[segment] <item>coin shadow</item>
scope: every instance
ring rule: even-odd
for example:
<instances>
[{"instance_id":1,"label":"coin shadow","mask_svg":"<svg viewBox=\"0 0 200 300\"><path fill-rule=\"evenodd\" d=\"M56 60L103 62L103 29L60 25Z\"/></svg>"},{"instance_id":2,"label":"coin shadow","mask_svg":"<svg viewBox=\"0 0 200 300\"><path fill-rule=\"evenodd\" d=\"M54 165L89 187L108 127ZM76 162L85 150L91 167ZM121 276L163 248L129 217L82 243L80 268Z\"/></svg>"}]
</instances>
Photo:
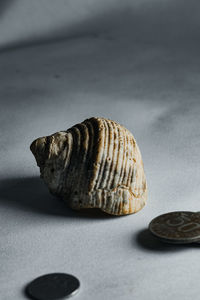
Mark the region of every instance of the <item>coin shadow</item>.
<instances>
[{"instance_id":1,"label":"coin shadow","mask_svg":"<svg viewBox=\"0 0 200 300\"><path fill-rule=\"evenodd\" d=\"M15 210L19 209L24 211L27 213L35 213L40 214L61 216L65 217L74 218L97 219L106 219L115 217L116 216L111 216L97 209L86 209L78 211L73 210L68 207L65 203L58 198L51 195L45 185L39 177L28 177L24 178L13 178L5 179L0 182L0 206L15 209Z\"/></svg>"},{"instance_id":2,"label":"coin shadow","mask_svg":"<svg viewBox=\"0 0 200 300\"><path fill-rule=\"evenodd\" d=\"M22 289L22 295L26 298L34 300L34 298L29 294L28 289L28 284L26 284Z\"/></svg>"},{"instance_id":3,"label":"coin shadow","mask_svg":"<svg viewBox=\"0 0 200 300\"><path fill-rule=\"evenodd\" d=\"M141 249L156 252L161 252L165 253L166 252L170 252L179 251L187 249L192 246L189 244L190 245L173 244L165 243L159 240L151 234L149 230L146 228L147 229L142 229L142 230L138 232L134 238L134 243L135 245L135 240Z\"/></svg>"}]
</instances>

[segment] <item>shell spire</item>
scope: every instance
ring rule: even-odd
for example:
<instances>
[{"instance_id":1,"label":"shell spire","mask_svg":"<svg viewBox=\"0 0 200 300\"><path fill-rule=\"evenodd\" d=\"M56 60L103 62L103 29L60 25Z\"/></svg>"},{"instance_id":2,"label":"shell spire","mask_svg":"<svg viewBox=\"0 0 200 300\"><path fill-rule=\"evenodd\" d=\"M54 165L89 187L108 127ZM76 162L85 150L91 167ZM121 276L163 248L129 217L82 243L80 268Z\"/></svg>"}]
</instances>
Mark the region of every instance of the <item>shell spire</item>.
<instances>
[{"instance_id":1,"label":"shell spire","mask_svg":"<svg viewBox=\"0 0 200 300\"><path fill-rule=\"evenodd\" d=\"M123 126L113 121L103 118L97 118L93 117L75 125L66 131L57 132L49 136L36 139L31 145L31 150L35 157L40 170L41 174L51 193L60 196L72 209L93 208L98 208L109 214L118 215L124 215L134 213L142 209L146 202L147 196L147 187L141 154L133 135Z\"/></svg>"}]
</instances>

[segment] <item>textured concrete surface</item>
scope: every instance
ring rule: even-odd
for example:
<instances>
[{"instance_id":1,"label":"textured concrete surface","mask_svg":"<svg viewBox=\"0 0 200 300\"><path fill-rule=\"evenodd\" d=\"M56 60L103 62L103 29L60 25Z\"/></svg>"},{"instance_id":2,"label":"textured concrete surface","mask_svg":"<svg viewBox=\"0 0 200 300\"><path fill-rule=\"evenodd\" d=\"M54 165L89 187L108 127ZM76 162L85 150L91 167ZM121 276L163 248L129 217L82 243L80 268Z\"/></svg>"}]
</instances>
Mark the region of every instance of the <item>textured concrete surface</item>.
<instances>
[{"instance_id":1,"label":"textured concrete surface","mask_svg":"<svg viewBox=\"0 0 200 300\"><path fill-rule=\"evenodd\" d=\"M153 0L150 6L144 0L142 9L135 10L135 18L130 9L121 9L88 22L86 27L81 24L76 25L76 33L71 29L71 37L67 36L58 41L55 36L37 39L32 36L21 42L12 39L11 29L5 36L9 38L9 42L2 38L0 52L0 129L1 139L0 156L1 160L0 177L0 259L1 263L0 280L0 299L26 299L23 289L29 281L42 274L52 272L65 272L74 274L81 280L81 291L73 298L87 300L133 299L148 300L159 299L166 300L170 299L185 300L199 297L199 284L198 245L182 246L173 246L162 244L149 235L147 227L151 219L160 214L176 210L199 210L200 177L199 164L200 132L199 120L200 108L200 65L198 35L199 25L195 18L195 1L185 8L180 1L169 2L163 0L162 5ZM134 134L142 153L149 189L149 197L147 206L137 214L124 217L112 217L96 212L74 212L49 194L43 183L39 178L39 171L29 148L30 143L37 137L65 129L90 116L101 116L113 119L124 125ZM11 0L6 9L10 12L12 5ZM95 30L82 30L83 27ZM189 12L193 14L188 21ZM185 29L184 17L187 21Z\"/></svg>"}]
</instances>

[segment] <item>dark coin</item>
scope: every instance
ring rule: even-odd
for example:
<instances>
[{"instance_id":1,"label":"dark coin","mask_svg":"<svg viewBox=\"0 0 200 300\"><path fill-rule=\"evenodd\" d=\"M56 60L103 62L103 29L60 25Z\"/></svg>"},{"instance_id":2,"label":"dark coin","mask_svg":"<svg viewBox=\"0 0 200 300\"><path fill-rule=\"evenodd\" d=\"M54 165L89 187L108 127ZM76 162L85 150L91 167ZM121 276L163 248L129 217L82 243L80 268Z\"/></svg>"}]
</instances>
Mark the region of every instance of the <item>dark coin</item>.
<instances>
[{"instance_id":1,"label":"dark coin","mask_svg":"<svg viewBox=\"0 0 200 300\"><path fill-rule=\"evenodd\" d=\"M177 211L161 215L152 220L149 225L149 229L152 234L164 242L179 244L198 242L200 241L200 214L192 212L184 211Z\"/></svg>"},{"instance_id":2,"label":"dark coin","mask_svg":"<svg viewBox=\"0 0 200 300\"><path fill-rule=\"evenodd\" d=\"M38 300L58 300L65 299L70 296L74 295L76 293L80 286L80 284L79 280L75 277L71 275L62 273L54 273L45 275L39 277L34 280L27 286L26 291L28 295L29 296L33 299Z\"/></svg>"}]
</instances>

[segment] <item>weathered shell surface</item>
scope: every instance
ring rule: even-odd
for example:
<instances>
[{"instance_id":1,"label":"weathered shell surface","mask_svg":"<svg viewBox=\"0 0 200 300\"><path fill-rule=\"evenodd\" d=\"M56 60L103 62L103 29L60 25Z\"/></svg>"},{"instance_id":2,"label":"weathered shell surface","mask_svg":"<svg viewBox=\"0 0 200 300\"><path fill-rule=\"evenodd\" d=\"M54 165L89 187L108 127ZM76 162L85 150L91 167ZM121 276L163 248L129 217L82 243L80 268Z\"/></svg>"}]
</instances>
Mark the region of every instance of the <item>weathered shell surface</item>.
<instances>
[{"instance_id":1,"label":"weathered shell surface","mask_svg":"<svg viewBox=\"0 0 200 300\"><path fill-rule=\"evenodd\" d=\"M36 139L31 145L31 149L40 168L41 176L52 193L59 196L74 209L89 208L99 208L107 213L117 215L123 215L133 213L139 211L145 205L147 196L147 188L142 159L139 149L133 136L126 128L113 121L102 118L90 118L81 123L74 126L66 131L58 132L49 136Z\"/></svg>"}]
</instances>

